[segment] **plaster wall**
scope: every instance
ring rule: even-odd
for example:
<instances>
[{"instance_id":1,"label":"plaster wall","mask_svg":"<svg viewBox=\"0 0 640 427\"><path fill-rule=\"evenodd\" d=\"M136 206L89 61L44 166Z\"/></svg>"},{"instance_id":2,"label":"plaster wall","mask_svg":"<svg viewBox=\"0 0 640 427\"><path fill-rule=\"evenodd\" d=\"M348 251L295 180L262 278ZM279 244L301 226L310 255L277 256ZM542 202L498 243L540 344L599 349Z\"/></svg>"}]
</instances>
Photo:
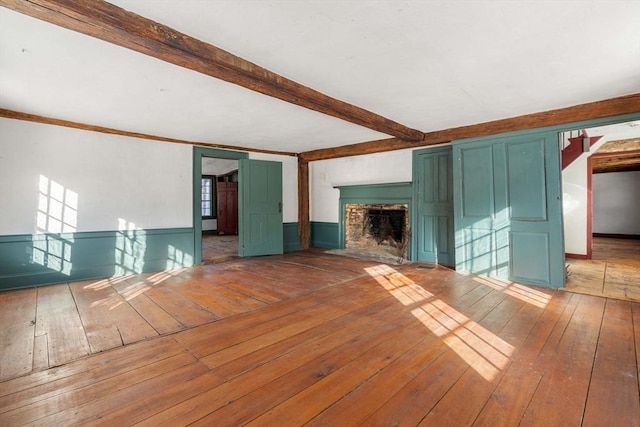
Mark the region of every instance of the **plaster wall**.
<instances>
[{"instance_id":1,"label":"plaster wall","mask_svg":"<svg viewBox=\"0 0 640 427\"><path fill-rule=\"evenodd\" d=\"M10 119L0 118L0 235L30 234L38 232L75 232L117 230L124 227L143 229L192 227L192 146L171 144ZM249 158L283 162L283 222L297 222L297 157L250 153ZM52 191L61 192L75 218L62 221L60 225L38 225L38 212L48 208ZM41 194L47 199L47 207L41 205Z\"/></svg>"},{"instance_id":2,"label":"plaster wall","mask_svg":"<svg viewBox=\"0 0 640 427\"><path fill-rule=\"evenodd\" d=\"M405 182L412 181L412 149L388 152L311 162L309 166L310 186L310 221L338 223L339 219L339 190L333 187L343 185L372 184L384 183Z\"/></svg>"},{"instance_id":3,"label":"plaster wall","mask_svg":"<svg viewBox=\"0 0 640 427\"><path fill-rule=\"evenodd\" d=\"M186 145L170 144L3 118L0 123L0 235L29 234L36 232L75 232L129 229L179 228L192 226L192 195L191 180L192 148ZM62 215L68 215L57 224L55 218ZM42 222L43 212L50 220L46 224Z\"/></svg>"},{"instance_id":4,"label":"plaster wall","mask_svg":"<svg viewBox=\"0 0 640 427\"><path fill-rule=\"evenodd\" d=\"M630 171L628 172L621 172L598 174L593 174L593 233L617 234L640 235L640 171Z\"/></svg>"},{"instance_id":5,"label":"plaster wall","mask_svg":"<svg viewBox=\"0 0 640 427\"><path fill-rule=\"evenodd\" d=\"M588 160L587 156L583 155L562 171L563 209L565 252L571 254L587 255L587 183L588 169L587 171Z\"/></svg>"}]
</instances>

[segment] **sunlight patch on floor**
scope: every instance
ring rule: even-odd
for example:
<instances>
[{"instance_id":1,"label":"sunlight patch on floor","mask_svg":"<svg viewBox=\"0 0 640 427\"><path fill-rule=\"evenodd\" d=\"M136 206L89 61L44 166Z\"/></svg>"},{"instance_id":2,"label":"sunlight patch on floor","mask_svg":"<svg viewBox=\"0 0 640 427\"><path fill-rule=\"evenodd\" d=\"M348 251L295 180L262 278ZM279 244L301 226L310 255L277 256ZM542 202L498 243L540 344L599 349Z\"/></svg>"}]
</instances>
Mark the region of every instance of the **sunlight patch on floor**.
<instances>
[{"instance_id":1,"label":"sunlight patch on floor","mask_svg":"<svg viewBox=\"0 0 640 427\"><path fill-rule=\"evenodd\" d=\"M473 280L494 289L521 300L522 301L540 308L545 308L552 298L552 294L539 290L514 282L482 276L475 276Z\"/></svg>"},{"instance_id":2,"label":"sunlight patch on floor","mask_svg":"<svg viewBox=\"0 0 640 427\"><path fill-rule=\"evenodd\" d=\"M504 369L508 366L514 347L499 337L439 299L433 300L434 295L426 290L409 278L387 265L380 265L364 269L373 278L386 290L405 306L417 306L410 313L437 336L463 360L487 381L491 381ZM516 286L514 289L494 288L500 290L531 299L531 303L541 304L542 297L533 292L530 298L527 294Z\"/></svg>"}]
</instances>

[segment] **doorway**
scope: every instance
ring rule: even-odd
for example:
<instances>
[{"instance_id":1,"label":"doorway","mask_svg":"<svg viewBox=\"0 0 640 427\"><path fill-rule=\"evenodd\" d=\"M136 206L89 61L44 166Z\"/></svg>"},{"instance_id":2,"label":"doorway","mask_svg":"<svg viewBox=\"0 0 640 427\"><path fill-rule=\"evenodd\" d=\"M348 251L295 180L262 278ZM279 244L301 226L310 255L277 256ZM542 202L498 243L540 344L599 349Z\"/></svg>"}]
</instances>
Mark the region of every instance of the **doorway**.
<instances>
[{"instance_id":1,"label":"doorway","mask_svg":"<svg viewBox=\"0 0 640 427\"><path fill-rule=\"evenodd\" d=\"M208 264L221 263L238 257L238 160L207 157L202 157L201 197L202 229L202 264Z\"/></svg>"},{"instance_id":2,"label":"doorway","mask_svg":"<svg viewBox=\"0 0 640 427\"><path fill-rule=\"evenodd\" d=\"M211 218L203 219L203 203L202 196L203 175L216 176L216 174L206 172L225 171L230 172L234 169L238 170L238 160L249 158L247 153L199 147L193 147L193 207L194 251L194 263L198 264L204 261L213 262L229 257L238 256L238 237L228 234L226 238L221 238L216 240L218 228L217 220L217 205L215 218L213 218L213 205L210 214ZM203 258L203 251L208 255ZM217 184L212 181L212 186ZM203 248L203 241L206 242ZM220 176L225 174L220 172Z\"/></svg>"},{"instance_id":3,"label":"doorway","mask_svg":"<svg viewBox=\"0 0 640 427\"><path fill-rule=\"evenodd\" d=\"M587 127L563 133L600 138L591 148L563 170L563 185L566 259L568 276L565 289L572 292L636 301L640 300L640 232L640 220L637 215L640 201L633 195L640 194L640 120L627 120L616 123Z\"/></svg>"}]
</instances>

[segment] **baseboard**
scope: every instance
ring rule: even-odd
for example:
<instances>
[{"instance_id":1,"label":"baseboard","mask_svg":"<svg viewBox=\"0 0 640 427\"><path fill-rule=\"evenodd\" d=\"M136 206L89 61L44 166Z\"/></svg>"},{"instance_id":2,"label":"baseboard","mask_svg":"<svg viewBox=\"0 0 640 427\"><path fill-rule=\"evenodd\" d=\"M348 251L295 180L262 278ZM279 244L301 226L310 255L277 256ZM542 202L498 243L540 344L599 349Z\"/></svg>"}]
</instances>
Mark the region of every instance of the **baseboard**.
<instances>
[{"instance_id":1,"label":"baseboard","mask_svg":"<svg viewBox=\"0 0 640 427\"><path fill-rule=\"evenodd\" d=\"M311 234L311 246L315 247L331 249L336 249L340 248L339 237L339 223L317 222L310 222Z\"/></svg>"},{"instance_id":2,"label":"baseboard","mask_svg":"<svg viewBox=\"0 0 640 427\"><path fill-rule=\"evenodd\" d=\"M589 259L587 254L579 254L565 253L565 257L567 258L574 259Z\"/></svg>"},{"instance_id":3,"label":"baseboard","mask_svg":"<svg viewBox=\"0 0 640 427\"><path fill-rule=\"evenodd\" d=\"M605 233L592 233L593 237L607 238L628 239L640 240L640 235L632 234L625 234Z\"/></svg>"},{"instance_id":4,"label":"baseboard","mask_svg":"<svg viewBox=\"0 0 640 427\"><path fill-rule=\"evenodd\" d=\"M283 249L285 253L301 250L301 247L299 239L299 228L297 222L293 222L291 223L283 223Z\"/></svg>"}]
</instances>

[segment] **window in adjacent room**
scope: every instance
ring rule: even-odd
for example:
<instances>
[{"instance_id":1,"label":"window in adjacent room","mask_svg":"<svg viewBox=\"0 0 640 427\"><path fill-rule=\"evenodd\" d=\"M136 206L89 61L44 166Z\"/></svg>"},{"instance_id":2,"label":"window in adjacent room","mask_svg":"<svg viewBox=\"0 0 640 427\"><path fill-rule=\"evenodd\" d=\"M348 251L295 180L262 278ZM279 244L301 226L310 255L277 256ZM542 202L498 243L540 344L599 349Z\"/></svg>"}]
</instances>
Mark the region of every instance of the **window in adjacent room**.
<instances>
[{"instance_id":1,"label":"window in adjacent room","mask_svg":"<svg viewBox=\"0 0 640 427\"><path fill-rule=\"evenodd\" d=\"M201 211L203 219L212 219L216 218L216 186L215 188L216 177L209 175L203 175L201 181Z\"/></svg>"}]
</instances>

